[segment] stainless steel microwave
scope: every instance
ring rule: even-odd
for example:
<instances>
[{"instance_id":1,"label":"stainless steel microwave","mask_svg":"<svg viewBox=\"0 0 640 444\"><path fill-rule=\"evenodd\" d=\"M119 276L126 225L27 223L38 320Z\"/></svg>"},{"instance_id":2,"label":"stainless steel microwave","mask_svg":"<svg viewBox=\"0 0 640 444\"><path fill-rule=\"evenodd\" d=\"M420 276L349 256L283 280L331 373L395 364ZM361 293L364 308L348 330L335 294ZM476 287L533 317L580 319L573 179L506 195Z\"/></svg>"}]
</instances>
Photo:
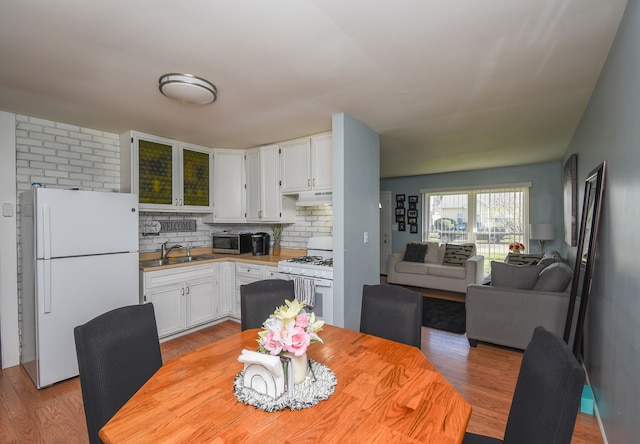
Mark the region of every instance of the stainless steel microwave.
<instances>
[{"instance_id":1,"label":"stainless steel microwave","mask_svg":"<svg viewBox=\"0 0 640 444\"><path fill-rule=\"evenodd\" d=\"M213 253L217 253L240 254L247 253L252 251L252 244L251 237L252 233L238 232L221 232L212 234L212 248Z\"/></svg>"}]
</instances>

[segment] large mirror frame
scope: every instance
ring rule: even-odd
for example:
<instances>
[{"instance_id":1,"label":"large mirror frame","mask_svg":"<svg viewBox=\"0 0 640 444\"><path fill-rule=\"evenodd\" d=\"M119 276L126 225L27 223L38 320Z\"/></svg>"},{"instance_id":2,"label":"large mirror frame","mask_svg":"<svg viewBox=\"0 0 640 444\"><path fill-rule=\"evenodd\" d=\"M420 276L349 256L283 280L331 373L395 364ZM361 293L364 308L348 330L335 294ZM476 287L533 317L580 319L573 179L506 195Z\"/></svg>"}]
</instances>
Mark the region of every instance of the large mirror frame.
<instances>
[{"instance_id":1,"label":"large mirror frame","mask_svg":"<svg viewBox=\"0 0 640 444\"><path fill-rule=\"evenodd\" d=\"M578 241L569 303L564 335L564 340L572 349L575 356L580 359L584 324L592 280L596 253L597 237L600 219L605 180L606 162L603 162L588 175L585 183L584 198L582 210L582 216Z\"/></svg>"}]
</instances>

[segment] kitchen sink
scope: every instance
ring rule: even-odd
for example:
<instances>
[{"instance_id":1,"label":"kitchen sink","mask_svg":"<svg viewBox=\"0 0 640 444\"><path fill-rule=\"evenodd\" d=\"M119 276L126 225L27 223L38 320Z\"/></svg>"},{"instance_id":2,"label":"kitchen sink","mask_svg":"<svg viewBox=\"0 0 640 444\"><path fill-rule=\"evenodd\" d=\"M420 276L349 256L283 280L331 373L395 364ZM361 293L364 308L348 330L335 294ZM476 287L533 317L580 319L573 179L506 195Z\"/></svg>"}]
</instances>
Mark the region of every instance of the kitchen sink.
<instances>
[{"instance_id":1,"label":"kitchen sink","mask_svg":"<svg viewBox=\"0 0 640 444\"><path fill-rule=\"evenodd\" d=\"M214 255L204 254L193 256L187 256L175 257L164 259L157 259L142 261L139 264L140 266L145 268L150 267L154 267L167 265L178 264L201 261L206 260L214 259Z\"/></svg>"},{"instance_id":2,"label":"kitchen sink","mask_svg":"<svg viewBox=\"0 0 640 444\"><path fill-rule=\"evenodd\" d=\"M170 265L174 263L176 263L175 262L168 259L154 259L152 260L142 261L138 264L142 267L153 267L157 266Z\"/></svg>"},{"instance_id":3,"label":"kitchen sink","mask_svg":"<svg viewBox=\"0 0 640 444\"><path fill-rule=\"evenodd\" d=\"M202 255L190 256L186 256L180 257L172 258L170 259L174 261L174 263L182 263L199 261L213 259L214 257L213 255L203 254Z\"/></svg>"}]
</instances>

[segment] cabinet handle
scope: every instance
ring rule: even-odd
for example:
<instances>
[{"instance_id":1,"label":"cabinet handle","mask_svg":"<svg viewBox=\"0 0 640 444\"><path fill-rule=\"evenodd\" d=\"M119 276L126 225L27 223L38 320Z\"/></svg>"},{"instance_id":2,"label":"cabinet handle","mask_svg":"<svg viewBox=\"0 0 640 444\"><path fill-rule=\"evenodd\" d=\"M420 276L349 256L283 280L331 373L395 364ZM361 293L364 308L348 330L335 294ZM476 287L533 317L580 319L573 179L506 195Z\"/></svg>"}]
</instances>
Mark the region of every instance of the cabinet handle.
<instances>
[{"instance_id":1,"label":"cabinet handle","mask_svg":"<svg viewBox=\"0 0 640 444\"><path fill-rule=\"evenodd\" d=\"M309 178L307 182L308 182L308 186L311 186L311 179Z\"/></svg>"},{"instance_id":2,"label":"cabinet handle","mask_svg":"<svg viewBox=\"0 0 640 444\"><path fill-rule=\"evenodd\" d=\"M260 218L264 217L262 215L262 211L259 211L258 213L258 217Z\"/></svg>"},{"instance_id":3,"label":"cabinet handle","mask_svg":"<svg viewBox=\"0 0 640 444\"><path fill-rule=\"evenodd\" d=\"M190 292L190 287L188 284L186 287L186 294L189 294Z\"/></svg>"},{"instance_id":4,"label":"cabinet handle","mask_svg":"<svg viewBox=\"0 0 640 444\"><path fill-rule=\"evenodd\" d=\"M316 184L316 180L314 177L313 181L313 185L315 188Z\"/></svg>"},{"instance_id":5,"label":"cabinet handle","mask_svg":"<svg viewBox=\"0 0 640 444\"><path fill-rule=\"evenodd\" d=\"M185 294L185 288L183 288L185 287L181 288L181 295L184 296Z\"/></svg>"}]
</instances>

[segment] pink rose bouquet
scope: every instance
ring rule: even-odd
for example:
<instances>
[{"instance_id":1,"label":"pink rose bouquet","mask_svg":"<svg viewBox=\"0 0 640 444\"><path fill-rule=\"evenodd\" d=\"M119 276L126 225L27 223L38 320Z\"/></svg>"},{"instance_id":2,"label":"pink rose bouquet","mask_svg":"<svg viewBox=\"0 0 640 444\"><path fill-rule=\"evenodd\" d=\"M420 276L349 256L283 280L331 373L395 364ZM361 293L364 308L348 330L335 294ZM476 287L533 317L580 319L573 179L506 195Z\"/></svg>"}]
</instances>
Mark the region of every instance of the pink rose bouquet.
<instances>
[{"instance_id":1,"label":"pink rose bouquet","mask_svg":"<svg viewBox=\"0 0 640 444\"><path fill-rule=\"evenodd\" d=\"M509 249L511 252L518 253L525 250L525 246L521 243L517 242L513 242L509 244Z\"/></svg>"},{"instance_id":2,"label":"pink rose bouquet","mask_svg":"<svg viewBox=\"0 0 640 444\"><path fill-rule=\"evenodd\" d=\"M316 319L314 313L305 313L304 304L296 300L292 301L285 300L285 305L276 308L275 312L263 323L263 328L258 334L259 351L266 354L277 355L283 352L289 352L297 356L303 356L310 344L316 342L323 342L318 333L322 328L324 321Z\"/></svg>"}]
</instances>

